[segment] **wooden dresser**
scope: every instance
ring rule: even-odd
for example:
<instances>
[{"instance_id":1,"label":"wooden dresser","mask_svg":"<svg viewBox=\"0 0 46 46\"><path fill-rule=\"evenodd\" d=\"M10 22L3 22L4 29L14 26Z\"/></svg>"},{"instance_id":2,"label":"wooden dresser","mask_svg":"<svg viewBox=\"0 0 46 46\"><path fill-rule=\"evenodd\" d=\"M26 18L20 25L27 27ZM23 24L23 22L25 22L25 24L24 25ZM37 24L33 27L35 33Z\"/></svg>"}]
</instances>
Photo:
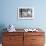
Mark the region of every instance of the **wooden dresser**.
<instances>
[{"instance_id":1,"label":"wooden dresser","mask_svg":"<svg viewBox=\"0 0 46 46\"><path fill-rule=\"evenodd\" d=\"M45 39L44 41L45 37L44 38L45 34L44 32L3 32L3 40L2 45L5 46L44 46L44 43Z\"/></svg>"}]
</instances>

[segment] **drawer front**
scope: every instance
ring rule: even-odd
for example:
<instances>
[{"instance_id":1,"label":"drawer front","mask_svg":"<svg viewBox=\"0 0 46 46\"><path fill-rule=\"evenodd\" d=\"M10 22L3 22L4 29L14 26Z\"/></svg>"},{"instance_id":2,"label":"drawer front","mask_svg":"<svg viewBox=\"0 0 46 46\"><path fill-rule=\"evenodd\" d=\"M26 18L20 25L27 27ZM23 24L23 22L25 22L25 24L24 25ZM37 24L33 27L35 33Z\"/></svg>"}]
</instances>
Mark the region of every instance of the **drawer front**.
<instances>
[{"instance_id":1,"label":"drawer front","mask_svg":"<svg viewBox=\"0 0 46 46\"><path fill-rule=\"evenodd\" d=\"M2 44L2 46L23 46L23 44Z\"/></svg>"},{"instance_id":2,"label":"drawer front","mask_svg":"<svg viewBox=\"0 0 46 46\"><path fill-rule=\"evenodd\" d=\"M38 33L34 32L25 32L24 35L24 46L43 46L44 44L44 39L45 41L44 37L45 39L44 34L43 32L36 32Z\"/></svg>"},{"instance_id":3,"label":"drawer front","mask_svg":"<svg viewBox=\"0 0 46 46\"><path fill-rule=\"evenodd\" d=\"M32 44L44 44L44 36L32 36Z\"/></svg>"},{"instance_id":4,"label":"drawer front","mask_svg":"<svg viewBox=\"0 0 46 46\"><path fill-rule=\"evenodd\" d=\"M42 44L32 44L32 46L45 46Z\"/></svg>"},{"instance_id":5,"label":"drawer front","mask_svg":"<svg viewBox=\"0 0 46 46\"><path fill-rule=\"evenodd\" d=\"M35 36L44 36L46 34L43 32L24 32L24 36L32 36L30 35Z\"/></svg>"},{"instance_id":6,"label":"drawer front","mask_svg":"<svg viewBox=\"0 0 46 46\"><path fill-rule=\"evenodd\" d=\"M23 36L23 32L4 32L3 35L6 36Z\"/></svg>"},{"instance_id":7,"label":"drawer front","mask_svg":"<svg viewBox=\"0 0 46 46\"><path fill-rule=\"evenodd\" d=\"M23 46L23 36L4 36L3 39L3 46Z\"/></svg>"},{"instance_id":8,"label":"drawer front","mask_svg":"<svg viewBox=\"0 0 46 46\"><path fill-rule=\"evenodd\" d=\"M7 43L6 44L10 43L21 42L23 41L23 36L6 36L4 37L3 38L3 43Z\"/></svg>"}]
</instances>

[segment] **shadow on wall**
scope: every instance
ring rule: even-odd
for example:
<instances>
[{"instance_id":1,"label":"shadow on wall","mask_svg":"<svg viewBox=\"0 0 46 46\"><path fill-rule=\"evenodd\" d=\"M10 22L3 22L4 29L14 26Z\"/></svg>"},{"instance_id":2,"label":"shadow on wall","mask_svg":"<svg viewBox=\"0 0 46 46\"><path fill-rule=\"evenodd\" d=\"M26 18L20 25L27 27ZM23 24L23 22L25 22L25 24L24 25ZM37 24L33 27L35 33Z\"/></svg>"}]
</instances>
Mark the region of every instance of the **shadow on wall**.
<instances>
[{"instance_id":1,"label":"shadow on wall","mask_svg":"<svg viewBox=\"0 0 46 46\"><path fill-rule=\"evenodd\" d=\"M2 43L2 36L3 36L2 32L4 32L7 31L2 29L6 28L4 24L0 24L0 43Z\"/></svg>"}]
</instances>

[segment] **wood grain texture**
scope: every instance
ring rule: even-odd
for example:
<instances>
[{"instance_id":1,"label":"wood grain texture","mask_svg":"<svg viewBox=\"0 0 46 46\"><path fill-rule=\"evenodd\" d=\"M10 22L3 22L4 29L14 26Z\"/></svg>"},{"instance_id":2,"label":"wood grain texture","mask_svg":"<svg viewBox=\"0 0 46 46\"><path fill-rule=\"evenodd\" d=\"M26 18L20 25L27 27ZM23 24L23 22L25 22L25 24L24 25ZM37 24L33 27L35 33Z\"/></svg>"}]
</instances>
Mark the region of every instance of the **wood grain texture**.
<instances>
[{"instance_id":1,"label":"wood grain texture","mask_svg":"<svg viewBox=\"0 0 46 46\"><path fill-rule=\"evenodd\" d=\"M44 46L44 32L28 32L26 33L25 31L24 36L24 46Z\"/></svg>"},{"instance_id":2,"label":"wood grain texture","mask_svg":"<svg viewBox=\"0 0 46 46\"><path fill-rule=\"evenodd\" d=\"M44 46L45 37L45 33L43 32L3 32L3 40L2 45L5 46Z\"/></svg>"},{"instance_id":3,"label":"wood grain texture","mask_svg":"<svg viewBox=\"0 0 46 46\"><path fill-rule=\"evenodd\" d=\"M4 32L3 41L3 46L23 46L23 33L15 33L17 32L13 33L12 32L8 33L6 32L5 34Z\"/></svg>"}]
</instances>

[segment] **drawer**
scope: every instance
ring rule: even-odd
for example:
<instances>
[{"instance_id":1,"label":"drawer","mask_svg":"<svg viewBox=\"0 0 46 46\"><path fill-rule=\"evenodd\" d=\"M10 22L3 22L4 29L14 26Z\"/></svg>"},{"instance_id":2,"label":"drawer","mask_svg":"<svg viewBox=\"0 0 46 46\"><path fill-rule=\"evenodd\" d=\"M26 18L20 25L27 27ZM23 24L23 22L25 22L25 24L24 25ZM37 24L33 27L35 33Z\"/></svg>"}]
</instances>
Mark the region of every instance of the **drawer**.
<instances>
[{"instance_id":1,"label":"drawer","mask_svg":"<svg viewBox=\"0 0 46 46\"><path fill-rule=\"evenodd\" d=\"M3 41L3 46L22 46L23 45L23 39L20 38L20 39L17 40L10 40L10 41L6 40ZM20 40L21 39L21 40Z\"/></svg>"},{"instance_id":2,"label":"drawer","mask_svg":"<svg viewBox=\"0 0 46 46\"><path fill-rule=\"evenodd\" d=\"M44 44L32 44L32 46L44 46Z\"/></svg>"},{"instance_id":3,"label":"drawer","mask_svg":"<svg viewBox=\"0 0 46 46\"><path fill-rule=\"evenodd\" d=\"M18 44L14 43L13 44L7 43L9 44L2 44L2 46L23 46L23 43L16 43Z\"/></svg>"},{"instance_id":4,"label":"drawer","mask_svg":"<svg viewBox=\"0 0 46 46\"><path fill-rule=\"evenodd\" d=\"M6 44L10 43L19 42L23 41L23 36L4 36L3 39L3 43L7 43Z\"/></svg>"},{"instance_id":5,"label":"drawer","mask_svg":"<svg viewBox=\"0 0 46 46\"><path fill-rule=\"evenodd\" d=\"M44 42L44 36L32 36L32 43L35 44L43 44Z\"/></svg>"},{"instance_id":6,"label":"drawer","mask_svg":"<svg viewBox=\"0 0 46 46\"><path fill-rule=\"evenodd\" d=\"M13 44L2 44L2 46L16 46Z\"/></svg>"},{"instance_id":7,"label":"drawer","mask_svg":"<svg viewBox=\"0 0 46 46\"><path fill-rule=\"evenodd\" d=\"M44 36L24 36L24 43L29 44L43 44L44 42Z\"/></svg>"},{"instance_id":8,"label":"drawer","mask_svg":"<svg viewBox=\"0 0 46 46\"><path fill-rule=\"evenodd\" d=\"M23 36L23 32L4 32L3 35L6 36Z\"/></svg>"},{"instance_id":9,"label":"drawer","mask_svg":"<svg viewBox=\"0 0 46 46\"><path fill-rule=\"evenodd\" d=\"M30 35L35 36L44 36L46 34L43 32L24 32L24 36L32 36Z\"/></svg>"}]
</instances>

